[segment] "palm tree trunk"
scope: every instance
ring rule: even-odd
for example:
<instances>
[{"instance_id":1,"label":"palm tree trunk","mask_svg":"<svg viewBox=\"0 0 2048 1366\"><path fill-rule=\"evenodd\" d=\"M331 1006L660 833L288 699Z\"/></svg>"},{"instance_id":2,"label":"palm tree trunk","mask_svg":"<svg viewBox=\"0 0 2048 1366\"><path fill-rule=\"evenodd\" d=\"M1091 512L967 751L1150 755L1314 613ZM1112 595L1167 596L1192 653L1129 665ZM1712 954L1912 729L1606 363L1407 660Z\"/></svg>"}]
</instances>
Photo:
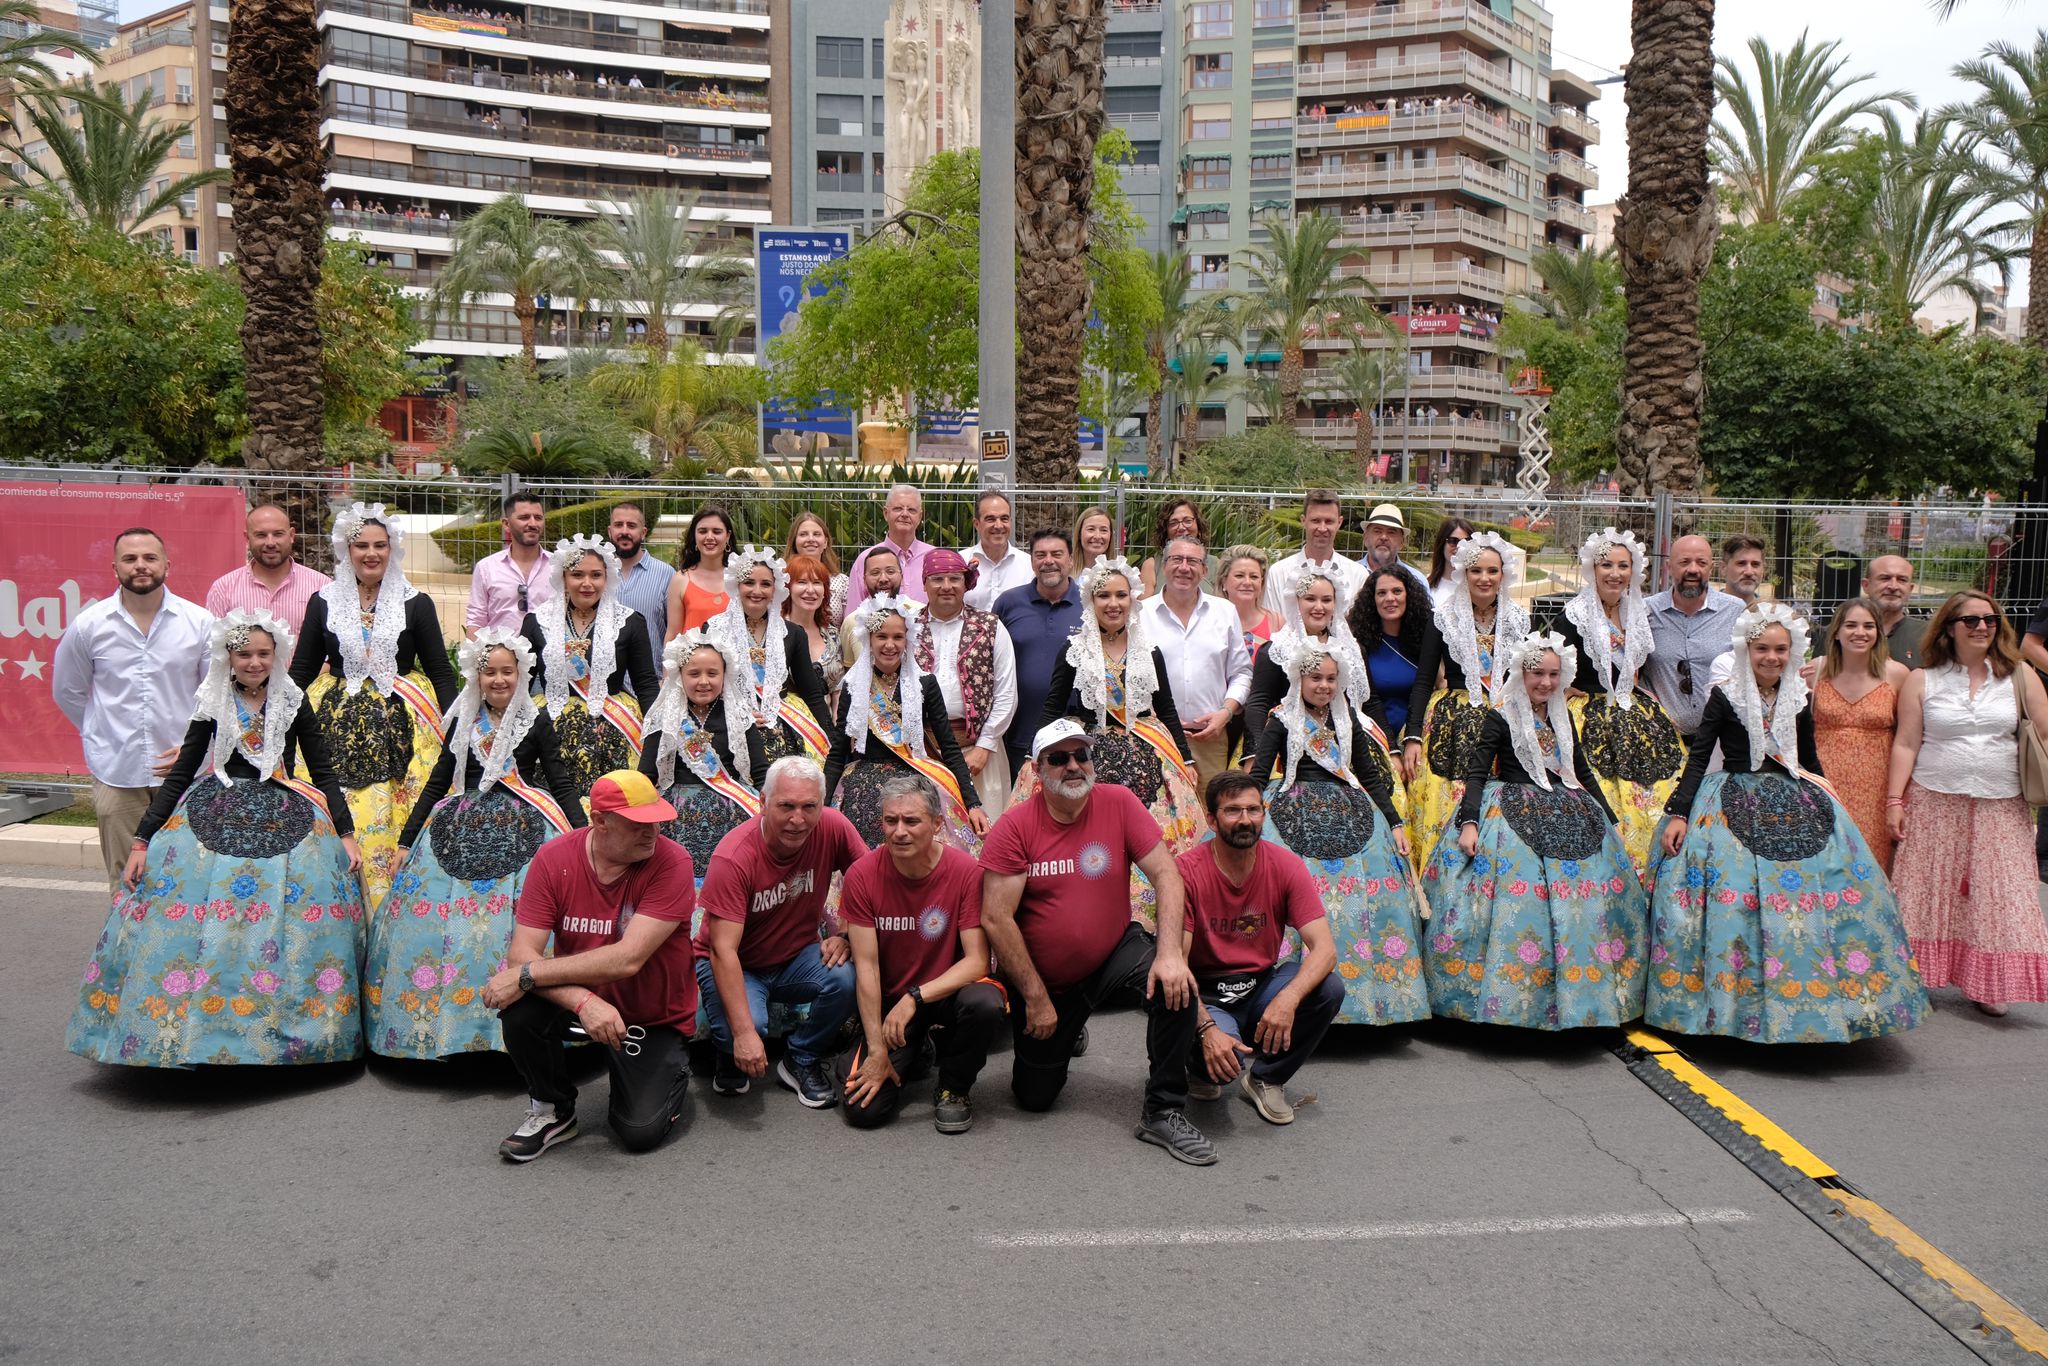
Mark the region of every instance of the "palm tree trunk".
<instances>
[{"instance_id":1,"label":"palm tree trunk","mask_svg":"<svg viewBox=\"0 0 2048 1366\"><path fill-rule=\"evenodd\" d=\"M665 363L669 356L670 340L664 319L657 313L649 317L646 339L646 344L652 353L652 359L655 364Z\"/></svg>"},{"instance_id":2,"label":"palm tree trunk","mask_svg":"<svg viewBox=\"0 0 2048 1366\"><path fill-rule=\"evenodd\" d=\"M1271 415L1275 419L1283 418L1291 423L1297 409L1304 382L1305 354L1300 342L1283 343L1277 379L1284 412Z\"/></svg>"},{"instance_id":3,"label":"palm tree trunk","mask_svg":"<svg viewBox=\"0 0 2048 1366\"><path fill-rule=\"evenodd\" d=\"M1374 444L1375 428L1372 414L1361 404L1356 424L1354 452L1360 478L1369 478L1373 461L1372 449Z\"/></svg>"},{"instance_id":4,"label":"palm tree trunk","mask_svg":"<svg viewBox=\"0 0 2048 1366\"><path fill-rule=\"evenodd\" d=\"M1094 186L1093 155L1102 124L1105 0L1014 0L1017 25L1017 230L1019 261L1018 314L1020 335L1017 416L1019 482L1044 485L1073 483L1079 466L1078 413L1081 367L1092 294L1087 269L1088 232Z\"/></svg>"},{"instance_id":5,"label":"palm tree trunk","mask_svg":"<svg viewBox=\"0 0 2048 1366\"><path fill-rule=\"evenodd\" d=\"M1161 425L1164 419L1166 385L1169 377L1163 345L1147 348L1156 382L1148 398L1146 430L1147 434L1147 467L1149 476L1156 477L1161 473L1165 441Z\"/></svg>"},{"instance_id":6,"label":"palm tree trunk","mask_svg":"<svg viewBox=\"0 0 2048 1366\"><path fill-rule=\"evenodd\" d=\"M2029 298L2024 325L2024 338L2039 348L2048 349L2048 215L2036 223L2030 243L2028 280Z\"/></svg>"},{"instance_id":7,"label":"palm tree trunk","mask_svg":"<svg viewBox=\"0 0 2048 1366\"><path fill-rule=\"evenodd\" d=\"M1201 414L1200 404L1190 399L1184 406L1182 412L1178 456L1179 461L1184 463L1192 454L1199 438L1199 426Z\"/></svg>"},{"instance_id":8,"label":"palm tree trunk","mask_svg":"<svg viewBox=\"0 0 2048 1366\"><path fill-rule=\"evenodd\" d=\"M1699 285L1712 259L1717 209L1707 175L1707 141L1713 106L1713 0L1633 0L1633 54L1626 73L1629 191L1619 203L1615 237L1625 283L1628 314L1616 449L1623 493L1640 497L1658 491L1697 493L1703 476L1699 444L1705 394L1704 355L1699 326Z\"/></svg>"},{"instance_id":9,"label":"palm tree trunk","mask_svg":"<svg viewBox=\"0 0 2048 1366\"><path fill-rule=\"evenodd\" d=\"M537 307L532 297L515 293L513 297L513 308L518 327L523 361L529 374L537 370Z\"/></svg>"},{"instance_id":10,"label":"palm tree trunk","mask_svg":"<svg viewBox=\"0 0 2048 1366\"><path fill-rule=\"evenodd\" d=\"M241 452L248 468L284 472L309 471L323 464L324 406L321 333L314 299L320 282L326 236L317 78L319 43L314 0L231 0L232 33L224 98L229 146L236 268L246 304L240 331L250 431ZM292 518L302 550L311 561L327 558L326 501L317 485L293 483L272 490Z\"/></svg>"}]
</instances>

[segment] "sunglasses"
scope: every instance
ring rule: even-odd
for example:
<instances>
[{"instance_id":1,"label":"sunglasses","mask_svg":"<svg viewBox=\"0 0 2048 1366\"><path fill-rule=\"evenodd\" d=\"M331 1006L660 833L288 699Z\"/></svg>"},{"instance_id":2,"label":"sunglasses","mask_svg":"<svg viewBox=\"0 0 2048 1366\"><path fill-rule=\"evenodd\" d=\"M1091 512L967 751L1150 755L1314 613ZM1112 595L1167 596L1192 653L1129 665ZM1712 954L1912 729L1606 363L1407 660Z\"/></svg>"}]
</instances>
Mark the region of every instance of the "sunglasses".
<instances>
[{"instance_id":1,"label":"sunglasses","mask_svg":"<svg viewBox=\"0 0 2048 1366\"><path fill-rule=\"evenodd\" d=\"M1951 618L1952 623L1974 630L1984 630L1993 629L2001 620L1996 614L1970 614L1968 615L1958 615Z\"/></svg>"},{"instance_id":2,"label":"sunglasses","mask_svg":"<svg viewBox=\"0 0 2048 1366\"><path fill-rule=\"evenodd\" d=\"M517 587L517 606L519 611L523 613L529 611L529 586L523 582Z\"/></svg>"},{"instance_id":3,"label":"sunglasses","mask_svg":"<svg viewBox=\"0 0 2048 1366\"><path fill-rule=\"evenodd\" d=\"M1092 751L1085 746L1076 749L1048 751L1041 756L1042 762L1045 766L1062 769L1071 766L1077 767L1086 765L1092 762Z\"/></svg>"},{"instance_id":4,"label":"sunglasses","mask_svg":"<svg viewBox=\"0 0 2048 1366\"><path fill-rule=\"evenodd\" d=\"M1682 695L1689 697L1693 694L1694 686L1690 659L1680 659L1677 669L1677 677Z\"/></svg>"}]
</instances>

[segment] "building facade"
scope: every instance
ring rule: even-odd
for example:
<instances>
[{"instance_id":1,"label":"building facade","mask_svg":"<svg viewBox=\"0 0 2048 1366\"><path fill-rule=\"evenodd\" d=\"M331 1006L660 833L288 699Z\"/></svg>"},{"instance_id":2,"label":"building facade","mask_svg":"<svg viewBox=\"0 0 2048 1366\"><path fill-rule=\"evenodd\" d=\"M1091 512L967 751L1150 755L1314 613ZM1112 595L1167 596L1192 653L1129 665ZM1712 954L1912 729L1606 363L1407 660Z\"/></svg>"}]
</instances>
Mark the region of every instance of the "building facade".
<instances>
[{"instance_id":1,"label":"building facade","mask_svg":"<svg viewBox=\"0 0 2048 1366\"><path fill-rule=\"evenodd\" d=\"M799 0L773 0L772 42L775 48L772 134L773 162L782 171L770 186L776 222L795 226L848 228L859 234L868 231L897 207L888 205L884 189L886 29L890 0L837 0L826 6Z\"/></svg>"}]
</instances>

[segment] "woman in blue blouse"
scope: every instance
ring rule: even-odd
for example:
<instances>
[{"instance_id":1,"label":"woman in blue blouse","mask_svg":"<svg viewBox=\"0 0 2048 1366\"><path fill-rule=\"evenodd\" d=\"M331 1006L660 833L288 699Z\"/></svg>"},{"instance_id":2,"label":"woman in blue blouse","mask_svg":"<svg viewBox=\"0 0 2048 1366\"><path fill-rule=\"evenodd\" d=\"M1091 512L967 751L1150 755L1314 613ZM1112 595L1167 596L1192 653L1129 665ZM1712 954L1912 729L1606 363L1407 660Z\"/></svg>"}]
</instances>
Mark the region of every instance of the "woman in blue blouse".
<instances>
[{"instance_id":1,"label":"woman in blue blouse","mask_svg":"<svg viewBox=\"0 0 2048 1366\"><path fill-rule=\"evenodd\" d=\"M1389 734L1400 735L1406 726L1408 706L1430 617L1430 602L1424 594L1415 591L1412 576L1391 567L1372 571L1350 608L1348 623L1364 657L1373 696L1385 705Z\"/></svg>"}]
</instances>

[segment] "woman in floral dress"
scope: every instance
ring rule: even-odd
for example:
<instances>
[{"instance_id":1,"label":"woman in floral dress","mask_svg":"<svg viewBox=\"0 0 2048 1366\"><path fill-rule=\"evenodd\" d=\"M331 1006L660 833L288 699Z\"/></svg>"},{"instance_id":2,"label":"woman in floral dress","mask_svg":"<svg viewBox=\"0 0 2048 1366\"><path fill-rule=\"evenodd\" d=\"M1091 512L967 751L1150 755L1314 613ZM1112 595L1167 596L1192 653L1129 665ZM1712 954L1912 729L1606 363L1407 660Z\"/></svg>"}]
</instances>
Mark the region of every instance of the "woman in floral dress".
<instances>
[{"instance_id":1,"label":"woman in floral dress","mask_svg":"<svg viewBox=\"0 0 2048 1366\"><path fill-rule=\"evenodd\" d=\"M727 561L728 606L707 628L727 641L748 664L746 693L755 726L759 729L767 763L790 754L805 754L820 762L832 747L824 681L812 658L807 633L791 626L782 609L790 594L786 565L771 549L750 545Z\"/></svg>"},{"instance_id":2,"label":"woman in floral dress","mask_svg":"<svg viewBox=\"0 0 2048 1366\"><path fill-rule=\"evenodd\" d=\"M559 542L551 556L552 597L527 616L520 630L537 668L540 689L570 785L585 806L591 786L605 773L638 765L642 744L642 713L656 695L658 681L644 618L619 600L621 572L614 548L601 537L580 535Z\"/></svg>"},{"instance_id":3,"label":"woman in floral dress","mask_svg":"<svg viewBox=\"0 0 2048 1366\"><path fill-rule=\"evenodd\" d=\"M727 637L701 627L670 641L665 651L663 686L647 718L647 741L640 759L640 771L650 777L678 813L663 832L690 852L696 883L701 887L720 839L760 810L758 787L767 769L761 729L752 723L748 662Z\"/></svg>"}]
</instances>

